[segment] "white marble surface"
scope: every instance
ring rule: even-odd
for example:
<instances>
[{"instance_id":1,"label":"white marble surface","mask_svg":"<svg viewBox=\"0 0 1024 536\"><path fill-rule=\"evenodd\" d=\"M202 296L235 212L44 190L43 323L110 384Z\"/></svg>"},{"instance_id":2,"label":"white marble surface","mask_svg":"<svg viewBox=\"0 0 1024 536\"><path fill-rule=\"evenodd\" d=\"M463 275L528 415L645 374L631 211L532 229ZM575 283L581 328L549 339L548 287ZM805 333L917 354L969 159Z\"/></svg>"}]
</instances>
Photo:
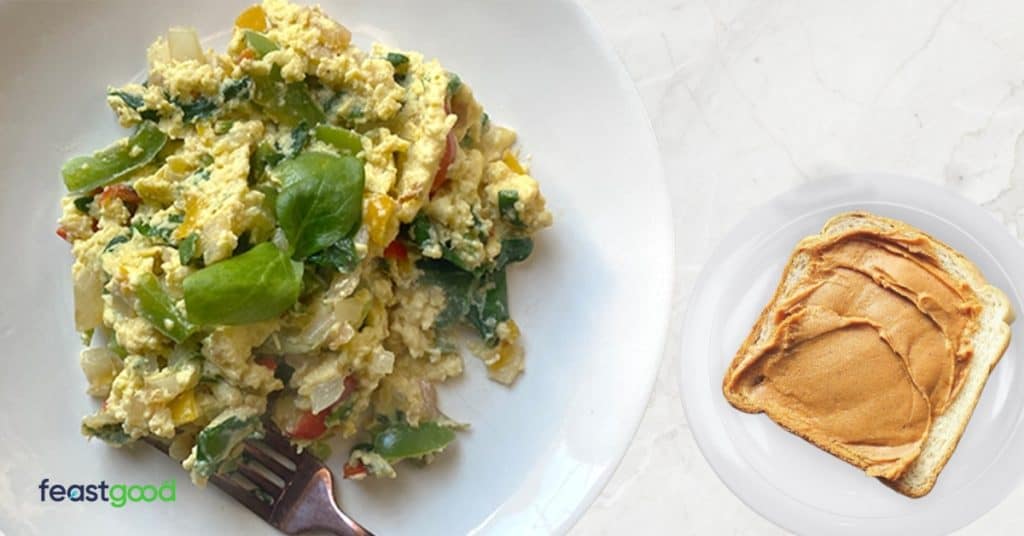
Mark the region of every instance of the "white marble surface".
<instances>
[{"instance_id":1,"label":"white marble surface","mask_svg":"<svg viewBox=\"0 0 1024 536\"><path fill-rule=\"evenodd\" d=\"M638 433L612 480L571 534L777 534L783 532L740 503L717 478L699 452L682 411L676 382L680 319L697 272L721 236L750 208L800 182L844 172L879 171L915 176L946 184L991 211L1014 232L1024 227L1024 90L1024 3L1015 0L955 1L805 1L583 0L632 75L648 109L659 141L675 212L677 263L672 330L659 378ZM1024 515L1024 485L1000 505L961 532L980 535L1020 533Z\"/></svg>"}]
</instances>

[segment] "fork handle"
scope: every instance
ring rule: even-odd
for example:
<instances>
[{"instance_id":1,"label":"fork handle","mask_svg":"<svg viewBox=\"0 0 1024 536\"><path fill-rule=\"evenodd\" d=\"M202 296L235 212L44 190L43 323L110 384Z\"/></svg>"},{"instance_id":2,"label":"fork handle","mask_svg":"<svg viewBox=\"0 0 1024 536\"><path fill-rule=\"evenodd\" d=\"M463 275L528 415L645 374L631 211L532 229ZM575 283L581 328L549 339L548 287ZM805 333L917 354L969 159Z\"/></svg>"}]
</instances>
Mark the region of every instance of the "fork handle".
<instances>
[{"instance_id":1,"label":"fork handle","mask_svg":"<svg viewBox=\"0 0 1024 536\"><path fill-rule=\"evenodd\" d=\"M374 536L371 532L366 529L350 518L343 512L331 501L330 509L322 508L314 519L310 520L311 525L315 528L321 529L340 536Z\"/></svg>"},{"instance_id":2,"label":"fork handle","mask_svg":"<svg viewBox=\"0 0 1024 536\"><path fill-rule=\"evenodd\" d=\"M331 496L328 496L324 502L327 504L317 510L317 514L309 521L313 526L340 536L373 536L373 534L346 515L337 505Z\"/></svg>"},{"instance_id":3,"label":"fork handle","mask_svg":"<svg viewBox=\"0 0 1024 536\"><path fill-rule=\"evenodd\" d=\"M298 503L288 519L283 521L281 528L289 534L319 529L341 536L374 536L371 532L345 514L338 506L334 497L332 479L329 472L326 468L322 468L313 475L307 487L304 500Z\"/></svg>"}]
</instances>

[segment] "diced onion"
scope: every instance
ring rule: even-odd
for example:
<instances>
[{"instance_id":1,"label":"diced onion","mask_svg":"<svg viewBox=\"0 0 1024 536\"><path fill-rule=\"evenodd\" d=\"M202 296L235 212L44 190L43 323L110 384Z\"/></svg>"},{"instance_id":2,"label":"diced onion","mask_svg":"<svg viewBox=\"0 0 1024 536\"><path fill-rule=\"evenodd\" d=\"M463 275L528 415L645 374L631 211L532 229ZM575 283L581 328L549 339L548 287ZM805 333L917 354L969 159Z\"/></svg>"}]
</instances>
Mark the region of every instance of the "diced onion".
<instances>
[{"instance_id":1,"label":"diced onion","mask_svg":"<svg viewBox=\"0 0 1024 536\"><path fill-rule=\"evenodd\" d=\"M102 323L103 308L102 295L102 282L99 270L88 265L75 272L73 284L76 330L82 332L99 327Z\"/></svg>"},{"instance_id":2,"label":"diced onion","mask_svg":"<svg viewBox=\"0 0 1024 536\"><path fill-rule=\"evenodd\" d=\"M80 365L89 383L88 394L99 397L106 397L109 393L110 387L114 379L123 367L123 363L120 357L112 351L106 348L87 348L80 353Z\"/></svg>"},{"instance_id":3,"label":"diced onion","mask_svg":"<svg viewBox=\"0 0 1024 536\"><path fill-rule=\"evenodd\" d=\"M168 30L168 49L171 60L176 61L180 61L195 60L204 63L206 59L204 54L197 33L193 28L173 27Z\"/></svg>"},{"instance_id":4,"label":"diced onion","mask_svg":"<svg viewBox=\"0 0 1024 536\"><path fill-rule=\"evenodd\" d=\"M334 315L338 322L348 324L352 329L357 330L361 328L369 311L373 299L371 293L366 289L361 289L353 295L339 301L335 304L334 311Z\"/></svg>"},{"instance_id":5,"label":"diced onion","mask_svg":"<svg viewBox=\"0 0 1024 536\"><path fill-rule=\"evenodd\" d=\"M280 334L277 338L274 350L280 354L302 354L315 351L324 343L330 334L335 322L332 308L318 300L312 308L305 324L299 329L295 331L289 330Z\"/></svg>"},{"instance_id":6,"label":"diced onion","mask_svg":"<svg viewBox=\"0 0 1024 536\"><path fill-rule=\"evenodd\" d=\"M310 395L311 403L311 411L314 413L319 413L333 404L342 396L344 389L344 380L339 375L331 379L314 386Z\"/></svg>"}]
</instances>

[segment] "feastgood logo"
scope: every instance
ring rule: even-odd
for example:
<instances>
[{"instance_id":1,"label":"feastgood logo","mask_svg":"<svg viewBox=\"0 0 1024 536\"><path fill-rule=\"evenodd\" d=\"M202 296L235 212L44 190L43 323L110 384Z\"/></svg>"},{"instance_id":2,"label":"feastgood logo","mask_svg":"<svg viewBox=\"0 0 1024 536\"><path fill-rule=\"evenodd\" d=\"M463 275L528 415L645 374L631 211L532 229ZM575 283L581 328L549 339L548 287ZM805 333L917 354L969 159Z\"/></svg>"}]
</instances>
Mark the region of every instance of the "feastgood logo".
<instances>
[{"instance_id":1,"label":"feastgood logo","mask_svg":"<svg viewBox=\"0 0 1024 536\"><path fill-rule=\"evenodd\" d=\"M122 483L118 484L108 485L104 479L97 484L76 484L66 485L51 483L50 478L43 478L38 486L41 502L61 502L65 501L76 502L105 502L116 508L122 508L129 502L153 502L159 499L162 502L176 502L176 480L166 480L160 486L152 485L131 485Z\"/></svg>"}]
</instances>

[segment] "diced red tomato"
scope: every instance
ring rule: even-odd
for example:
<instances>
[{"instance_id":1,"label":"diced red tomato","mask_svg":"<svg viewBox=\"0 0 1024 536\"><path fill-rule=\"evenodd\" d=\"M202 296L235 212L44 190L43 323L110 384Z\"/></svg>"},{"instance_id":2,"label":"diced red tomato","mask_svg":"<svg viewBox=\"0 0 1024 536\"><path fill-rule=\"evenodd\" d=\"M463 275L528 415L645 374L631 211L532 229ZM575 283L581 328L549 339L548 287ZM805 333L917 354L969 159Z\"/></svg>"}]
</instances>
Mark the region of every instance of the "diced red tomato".
<instances>
[{"instance_id":1,"label":"diced red tomato","mask_svg":"<svg viewBox=\"0 0 1024 536\"><path fill-rule=\"evenodd\" d=\"M404 261L408 259L408 252L406 247L400 240L394 240L383 250L383 256L390 259L398 261Z\"/></svg>"},{"instance_id":2,"label":"diced red tomato","mask_svg":"<svg viewBox=\"0 0 1024 536\"><path fill-rule=\"evenodd\" d=\"M292 430L289 432L292 437L299 439L306 439L310 440L315 439L322 435L326 430L325 419L329 411L329 407L319 413L315 414L310 411L303 413L296 422Z\"/></svg>"},{"instance_id":3,"label":"diced red tomato","mask_svg":"<svg viewBox=\"0 0 1024 536\"><path fill-rule=\"evenodd\" d=\"M456 155L456 148L457 142L454 133L450 131L447 136L446 141L446 146L440 162L438 170L434 177L431 189L431 193L436 192L447 180L447 172Z\"/></svg>"},{"instance_id":4,"label":"diced red tomato","mask_svg":"<svg viewBox=\"0 0 1024 536\"><path fill-rule=\"evenodd\" d=\"M293 437L299 439L315 439L321 436L326 430L325 420L332 410L338 403L346 400L352 396L358 387L358 379L353 375L347 375L344 380L344 389L342 394L337 401L315 414L311 411L307 411L302 414L296 422L294 426L288 433ZM259 358L256 362L260 362Z\"/></svg>"},{"instance_id":5,"label":"diced red tomato","mask_svg":"<svg viewBox=\"0 0 1024 536\"><path fill-rule=\"evenodd\" d=\"M269 369L272 371L275 371L278 365L276 360L269 356L260 356L255 359L256 363Z\"/></svg>"},{"instance_id":6,"label":"diced red tomato","mask_svg":"<svg viewBox=\"0 0 1024 536\"><path fill-rule=\"evenodd\" d=\"M357 462L356 464L352 464L346 463L343 467L343 472L344 478L351 478L365 476L368 472L365 466L361 463Z\"/></svg>"},{"instance_id":7,"label":"diced red tomato","mask_svg":"<svg viewBox=\"0 0 1024 536\"><path fill-rule=\"evenodd\" d=\"M56 229L56 235L58 236L63 240L68 241L68 237L66 229L62 226L61 226Z\"/></svg>"},{"instance_id":8,"label":"diced red tomato","mask_svg":"<svg viewBox=\"0 0 1024 536\"><path fill-rule=\"evenodd\" d=\"M100 204L105 204L113 199L121 199L125 204L138 205L142 200L136 191L130 186L123 184L114 184L104 188L99 197Z\"/></svg>"},{"instance_id":9,"label":"diced red tomato","mask_svg":"<svg viewBox=\"0 0 1024 536\"><path fill-rule=\"evenodd\" d=\"M346 376L344 380L344 390L342 395L338 401L344 401L351 397L355 392L358 388L359 384L358 380L355 375L351 374Z\"/></svg>"}]
</instances>

